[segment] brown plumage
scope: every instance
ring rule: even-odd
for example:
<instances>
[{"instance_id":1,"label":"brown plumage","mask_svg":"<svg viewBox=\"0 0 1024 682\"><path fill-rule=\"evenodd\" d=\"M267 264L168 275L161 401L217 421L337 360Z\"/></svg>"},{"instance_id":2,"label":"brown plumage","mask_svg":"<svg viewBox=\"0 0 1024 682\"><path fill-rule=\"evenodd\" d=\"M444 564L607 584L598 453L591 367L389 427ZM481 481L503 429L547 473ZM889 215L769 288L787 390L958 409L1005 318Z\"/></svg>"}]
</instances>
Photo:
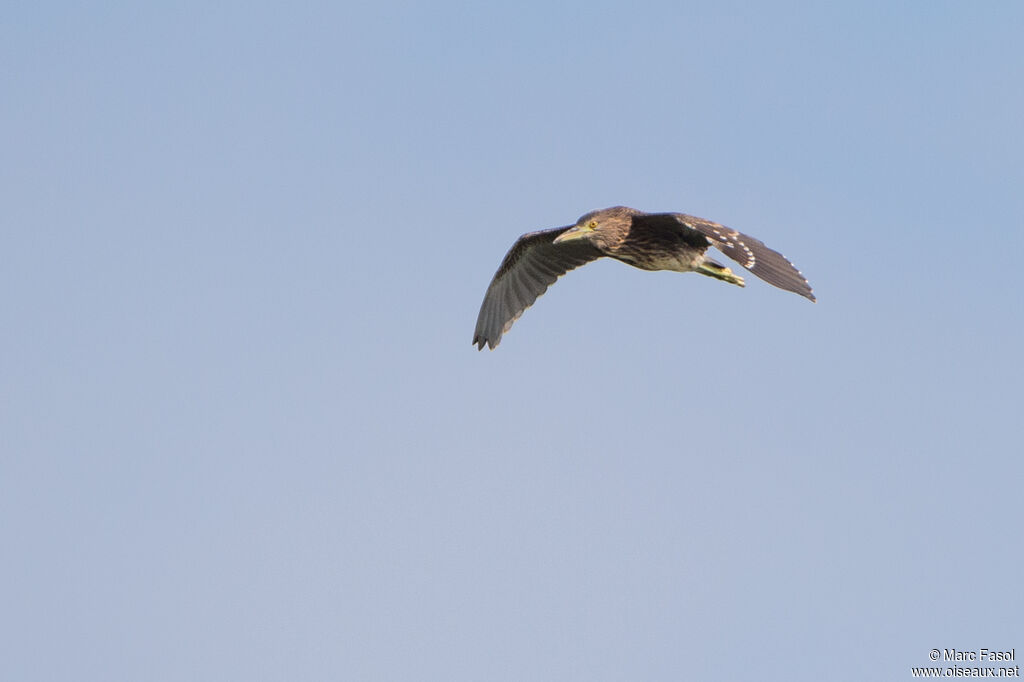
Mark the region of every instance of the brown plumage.
<instances>
[{"instance_id":1,"label":"brown plumage","mask_svg":"<svg viewBox=\"0 0 1024 682\"><path fill-rule=\"evenodd\" d=\"M619 206L584 214L574 225L529 233L520 237L505 256L486 293L479 314L473 340L480 350L486 345L493 349L519 316L564 273L598 258L608 256L645 270L693 271L741 286L744 280L704 254L712 245L768 283L815 301L812 290L806 279L787 259L758 240L717 223L681 213L645 213L631 208Z\"/></svg>"}]
</instances>

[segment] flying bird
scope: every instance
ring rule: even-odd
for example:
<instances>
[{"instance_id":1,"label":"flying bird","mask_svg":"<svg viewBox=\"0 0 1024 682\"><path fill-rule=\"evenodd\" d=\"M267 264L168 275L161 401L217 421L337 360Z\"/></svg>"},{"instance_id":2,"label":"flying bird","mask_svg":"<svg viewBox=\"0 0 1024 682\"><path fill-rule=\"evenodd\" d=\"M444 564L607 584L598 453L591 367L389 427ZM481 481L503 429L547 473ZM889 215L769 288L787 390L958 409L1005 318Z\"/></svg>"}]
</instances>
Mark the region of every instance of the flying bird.
<instances>
[{"instance_id":1,"label":"flying bird","mask_svg":"<svg viewBox=\"0 0 1024 682\"><path fill-rule=\"evenodd\" d=\"M754 274L772 285L816 301L810 285L800 272L783 256L756 239L714 222L682 213L646 213L629 207L617 206L584 214L574 225L523 234L505 256L487 290L479 312L473 342L481 351L486 344L492 350L522 313L563 274L596 259L607 256L644 270L668 270L680 272L695 272L743 287L744 279L706 256L707 249L713 246Z\"/></svg>"}]
</instances>

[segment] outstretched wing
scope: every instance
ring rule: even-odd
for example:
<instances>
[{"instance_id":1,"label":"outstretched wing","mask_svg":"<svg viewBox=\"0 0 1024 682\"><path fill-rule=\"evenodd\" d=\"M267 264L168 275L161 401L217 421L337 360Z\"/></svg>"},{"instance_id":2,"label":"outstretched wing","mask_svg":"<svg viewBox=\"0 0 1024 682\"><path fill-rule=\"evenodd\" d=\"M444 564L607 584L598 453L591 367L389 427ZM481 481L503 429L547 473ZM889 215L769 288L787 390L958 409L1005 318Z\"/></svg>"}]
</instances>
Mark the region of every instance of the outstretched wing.
<instances>
[{"instance_id":1,"label":"outstretched wing","mask_svg":"<svg viewBox=\"0 0 1024 682\"><path fill-rule=\"evenodd\" d=\"M493 350L499 343L502 336L533 302L564 273L598 258L602 255L594 246L582 240L576 240L555 244L551 242L569 226L529 233L520 237L506 255L488 288L480 309L473 340L481 351L485 344Z\"/></svg>"},{"instance_id":2,"label":"outstretched wing","mask_svg":"<svg viewBox=\"0 0 1024 682\"><path fill-rule=\"evenodd\" d=\"M768 247L759 240L717 223L685 214L671 214L685 227L704 235L717 248L726 255L763 280L779 288L796 293L812 301L816 300L811 287L804 276L781 254Z\"/></svg>"}]
</instances>

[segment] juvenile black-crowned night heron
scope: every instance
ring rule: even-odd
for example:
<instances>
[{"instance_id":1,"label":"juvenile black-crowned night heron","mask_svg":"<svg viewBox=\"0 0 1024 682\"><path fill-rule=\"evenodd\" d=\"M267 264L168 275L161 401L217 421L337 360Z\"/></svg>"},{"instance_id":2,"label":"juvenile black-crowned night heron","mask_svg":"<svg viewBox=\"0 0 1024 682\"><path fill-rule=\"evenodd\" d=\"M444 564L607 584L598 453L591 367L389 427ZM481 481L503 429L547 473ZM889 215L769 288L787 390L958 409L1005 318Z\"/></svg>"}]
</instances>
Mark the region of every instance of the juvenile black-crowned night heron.
<instances>
[{"instance_id":1,"label":"juvenile black-crowned night heron","mask_svg":"<svg viewBox=\"0 0 1024 682\"><path fill-rule=\"evenodd\" d=\"M644 270L669 270L681 272L696 272L744 287L744 279L704 254L711 245L769 284L816 301L810 285L798 270L783 256L758 240L717 223L681 213L645 213L628 207L618 206L585 214L574 225L529 233L520 237L506 255L490 284L480 309L473 340L480 350L486 345L493 349L519 316L563 274L600 257L608 256Z\"/></svg>"}]
</instances>

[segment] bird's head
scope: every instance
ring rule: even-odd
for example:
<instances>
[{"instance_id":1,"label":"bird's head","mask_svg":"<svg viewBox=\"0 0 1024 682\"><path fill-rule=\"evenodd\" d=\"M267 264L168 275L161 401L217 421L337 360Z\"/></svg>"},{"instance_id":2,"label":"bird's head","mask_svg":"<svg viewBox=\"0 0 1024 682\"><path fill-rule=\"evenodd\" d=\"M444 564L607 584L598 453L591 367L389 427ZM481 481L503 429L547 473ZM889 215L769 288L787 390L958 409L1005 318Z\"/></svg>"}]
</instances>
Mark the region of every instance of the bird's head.
<instances>
[{"instance_id":1,"label":"bird's head","mask_svg":"<svg viewBox=\"0 0 1024 682\"><path fill-rule=\"evenodd\" d=\"M553 243L557 244L574 240L584 240L600 245L614 235L627 232L632 220L632 216L640 212L627 207L618 206L588 213L580 217L578 221L554 239Z\"/></svg>"}]
</instances>

